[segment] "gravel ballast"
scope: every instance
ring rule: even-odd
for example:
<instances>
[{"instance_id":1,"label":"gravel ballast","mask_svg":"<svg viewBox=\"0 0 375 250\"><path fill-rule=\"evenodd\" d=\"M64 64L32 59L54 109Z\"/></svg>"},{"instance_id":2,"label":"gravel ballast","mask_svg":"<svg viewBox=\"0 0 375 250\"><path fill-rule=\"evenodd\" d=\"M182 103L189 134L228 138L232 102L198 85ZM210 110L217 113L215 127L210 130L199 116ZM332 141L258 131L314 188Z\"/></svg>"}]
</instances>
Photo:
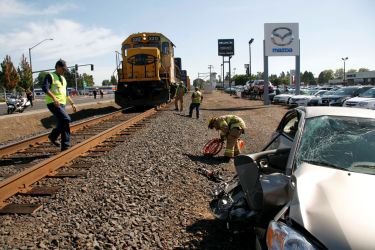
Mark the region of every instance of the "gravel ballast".
<instances>
[{"instance_id":1,"label":"gravel ballast","mask_svg":"<svg viewBox=\"0 0 375 250\"><path fill-rule=\"evenodd\" d=\"M207 130L207 119L212 116L227 114L237 114L244 118L249 128L244 137L246 144L245 153L254 152L261 149L269 139L286 109L278 106L264 107L260 101L241 100L216 92L212 94L204 94L201 119L184 117L184 113L174 112L172 106L161 112L146 126L129 137L127 141L112 150L101 158L86 159L92 166L88 171L88 177L79 179L50 179L41 181L40 184L60 186L60 190L54 197L42 198L14 197L14 201L27 201L42 202L45 206L33 215L8 215L0 217L0 245L9 248L111 249L239 249L247 245L240 242L231 242L224 225L213 219L208 208L211 190L217 185L195 171L201 167L221 170L224 176L232 176L233 162L224 163L216 158L208 158L201 156L200 150L206 141L217 136L217 132ZM185 106L186 113L190 101L186 97Z\"/></svg>"}]
</instances>

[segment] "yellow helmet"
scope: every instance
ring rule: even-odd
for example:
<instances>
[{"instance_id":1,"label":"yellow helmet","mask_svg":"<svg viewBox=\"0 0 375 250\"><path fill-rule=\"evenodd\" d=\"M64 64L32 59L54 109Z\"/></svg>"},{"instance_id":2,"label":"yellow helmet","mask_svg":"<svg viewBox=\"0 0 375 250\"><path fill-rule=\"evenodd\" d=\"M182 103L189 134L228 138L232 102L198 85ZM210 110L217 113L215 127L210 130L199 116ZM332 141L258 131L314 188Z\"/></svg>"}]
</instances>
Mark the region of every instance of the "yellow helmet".
<instances>
[{"instance_id":1,"label":"yellow helmet","mask_svg":"<svg viewBox=\"0 0 375 250\"><path fill-rule=\"evenodd\" d=\"M216 118L212 117L210 119L209 117L208 123L208 127L209 129L213 129L214 127L214 123L216 120Z\"/></svg>"}]
</instances>

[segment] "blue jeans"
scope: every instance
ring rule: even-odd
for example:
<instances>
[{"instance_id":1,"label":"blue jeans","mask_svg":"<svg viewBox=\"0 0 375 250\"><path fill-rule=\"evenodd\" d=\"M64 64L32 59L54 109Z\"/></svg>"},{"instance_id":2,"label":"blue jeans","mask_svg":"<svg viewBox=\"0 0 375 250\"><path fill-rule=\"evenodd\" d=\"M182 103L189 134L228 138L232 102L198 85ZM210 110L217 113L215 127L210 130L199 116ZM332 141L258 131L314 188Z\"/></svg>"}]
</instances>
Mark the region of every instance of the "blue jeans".
<instances>
[{"instance_id":1,"label":"blue jeans","mask_svg":"<svg viewBox=\"0 0 375 250\"><path fill-rule=\"evenodd\" d=\"M46 105L48 108L55 117L57 120L57 127L52 130L49 136L50 140L56 141L61 134L61 149L64 150L70 147L70 127L69 123L71 122L71 118L70 117L67 113L65 109L65 105L61 104L58 108L52 103Z\"/></svg>"},{"instance_id":2,"label":"blue jeans","mask_svg":"<svg viewBox=\"0 0 375 250\"><path fill-rule=\"evenodd\" d=\"M193 110L195 109L196 111L196 117L199 118L199 113L200 103L191 103L189 112L189 116L192 117Z\"/></svg>"}]
</instances>

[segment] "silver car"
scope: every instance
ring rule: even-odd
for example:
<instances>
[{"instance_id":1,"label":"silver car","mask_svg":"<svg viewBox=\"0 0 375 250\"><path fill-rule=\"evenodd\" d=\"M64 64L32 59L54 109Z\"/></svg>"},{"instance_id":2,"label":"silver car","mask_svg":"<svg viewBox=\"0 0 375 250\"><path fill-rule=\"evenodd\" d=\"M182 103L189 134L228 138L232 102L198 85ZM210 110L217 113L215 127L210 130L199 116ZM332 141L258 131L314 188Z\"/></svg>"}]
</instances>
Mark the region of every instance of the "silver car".
<instances>
[{"instance_id":1,"label":"silver car","mask_svg":"<svg viewBox=\"0 0 375 250\"><path fill-rule=\"evenodd\" d=\"M285 173L289 178L288 192L289 200L286 204L270 223L268 228L266 241L268 249L375 249L375 201L372 194L375 189L375 111L369 110L355 110L348 108L317 108L297 109L299 120L298 129L289 156Z\"/></svg>"}]
</instances>

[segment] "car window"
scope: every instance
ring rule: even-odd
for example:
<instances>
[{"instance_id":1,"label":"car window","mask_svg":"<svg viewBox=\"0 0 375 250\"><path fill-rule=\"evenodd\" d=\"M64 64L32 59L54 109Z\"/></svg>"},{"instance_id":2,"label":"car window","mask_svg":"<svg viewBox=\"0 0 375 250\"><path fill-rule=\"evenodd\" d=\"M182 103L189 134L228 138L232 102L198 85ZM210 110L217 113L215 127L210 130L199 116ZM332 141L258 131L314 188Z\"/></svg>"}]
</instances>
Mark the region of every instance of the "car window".
<instances>
[{"instance_id":1,"label":"car window","mask_svg":"<svg viewBox=\"0 0 375 250\"><path fill-rule=\"evenodd\" d=\"M279 149L291 148L293 143L294 138L297 130L298 130L298 124L299 120L297 112L293 112L284 116L284 117L280 123L278 128L276 132L277 134L278 135L274 135L273 140L265 149L266 150Z\"/></svg>"},{"instance_id":2,"label":"car window","mask_svg":"<svg viewBox=\"0 0 375 250\"><path fill-rule=\"evenodd\" d=\"M321 117L309 118L306 122L302 136L301 143L296 154L296 167L300 166L303 161L318 166L336 168L360 173L375 174L375 119L366 118L348 117L322 116Z\"/></svg>"},{"instance_id":3,"label":"car window","mask_svg":"<svg viewBox=\"0 0 375 250\"><path fill-rule=\"evenodd\" d=\"M296 132L298 128L298 118L299 117L295 116L286 123L282 131L284 131L282 132L292 138L294 138Z\"/></svg>"}]
</instances>

